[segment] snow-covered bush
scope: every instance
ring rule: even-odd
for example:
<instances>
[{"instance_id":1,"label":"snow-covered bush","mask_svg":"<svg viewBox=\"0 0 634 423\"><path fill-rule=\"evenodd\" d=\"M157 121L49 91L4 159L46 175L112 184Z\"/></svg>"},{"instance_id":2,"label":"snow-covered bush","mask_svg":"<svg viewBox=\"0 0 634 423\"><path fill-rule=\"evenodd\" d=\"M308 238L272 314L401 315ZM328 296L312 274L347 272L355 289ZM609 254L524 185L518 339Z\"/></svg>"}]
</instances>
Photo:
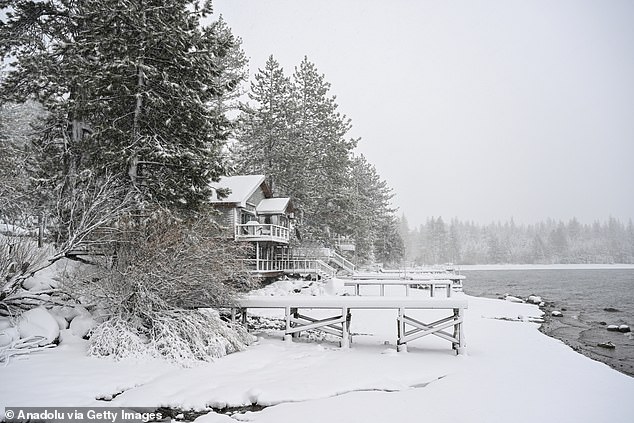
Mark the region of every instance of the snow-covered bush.
<instances>
[{"instance_id":1,"label":"snow-covered bush","mask_svg":"<svg viewBox=\"0 0 634 423\"><path fill-rule=\"evenodd\" d=\"M46 259L49 252L46 248L38 248L35 240L27 236L6 233L0 235L0 316L5 315L15 315L24 307L20 307L25 303L23 296L16 296L15 294L23 290L22 283L24 279L19 276L27 275L35 269L39 268ZM31 303L31 307L35 305Z\"/></svg>"},{"instance_id":2,"label":"snow-covered bush","mask_svg":"<svg viewBox=\"0 0 634 423\"><path fill-rule=\"evenodd\" d=\"M90 355L103 357L108 356L119 358L163 358L184 365L189 365L197 361L208 361L243 349L255 339L241 325L233 325L222 320L216 312L206 309L184 310L166 311L157 314L150 328L145 328L127 320L117 317L102 323L93 330L89 350Z\"/></svg>"},{"instance_id":3,"label":"snow-covered bush","mask_svg":"<svg viewBox=\"0 0 634 423\"><path fill-rule=\"evenodd\" d=\"M232 304L236 293L254 288L255 282L243 266L245 252L241 246L221 236L222 232L210 220L180 221L163 216L152 220L151 224L122 226L115 257L103 258L98 265L86 266L63 284L65 289L88 305L96 306L104 310L109 319L93 329L90 335L91 353L100 356L110 355L119 358L141 354L164 357L173 361L209 360L242 348L252 339L240 329L221 322L218 316L195 309Z\"/></svg>"}]
</instances>

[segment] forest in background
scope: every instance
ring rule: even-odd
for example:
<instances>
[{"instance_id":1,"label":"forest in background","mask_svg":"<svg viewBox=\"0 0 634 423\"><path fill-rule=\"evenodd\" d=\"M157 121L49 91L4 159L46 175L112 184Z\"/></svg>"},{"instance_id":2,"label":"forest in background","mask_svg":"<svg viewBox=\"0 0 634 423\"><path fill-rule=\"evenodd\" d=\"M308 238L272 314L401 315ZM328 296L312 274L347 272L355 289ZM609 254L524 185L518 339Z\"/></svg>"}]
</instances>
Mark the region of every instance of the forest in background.
<instances>
[{"instance_id":1,"label":"forest in background","mask_svg":"<svg viewBox=\"0 0 634 423\"><path fill-rule=\"evenodd\" d=\"M596 221L591 224L581 223L575 218L565 222L550 219L533 224L517 224L513 221L491 223L486 225L452 219L447 223L440 217L429 217L425 223L416 228L410 228L404 214L400 219L400 232L405 244L405 261L416 265L440 263L469 264L542 264L595 263L600 264L623 263L634 263L634 227L631 219L626 223L611 217L605 221Z\"/></svg>"}]
</instances>

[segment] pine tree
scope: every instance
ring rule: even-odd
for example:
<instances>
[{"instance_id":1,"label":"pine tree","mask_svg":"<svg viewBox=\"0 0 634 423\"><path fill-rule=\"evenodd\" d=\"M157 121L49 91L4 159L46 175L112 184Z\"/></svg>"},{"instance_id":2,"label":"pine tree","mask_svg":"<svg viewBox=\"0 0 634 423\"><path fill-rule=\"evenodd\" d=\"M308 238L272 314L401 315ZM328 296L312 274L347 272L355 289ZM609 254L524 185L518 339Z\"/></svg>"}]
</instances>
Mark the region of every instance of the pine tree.
<instances>
[{"instance_id":1,"label":"pine tree","mask_svg":"<svg viewBox=\"0 0 634 423\"><path fill-rule=\"evenodd\" d=\"M210 12L210 5L189 0L161 1L86 0L81 2L58 0L45 3L27 0L12 6L14 10L0 30L2 57L13 56L17 59L3 83L4 92L16 100L34 96L42 102L50 113L48 135L41 140L42 157L51 159L45 164L43 174L52 175L51 184L67 194L79 190L85 176L97 177L113 173L128 190L136 193L138 203L151 203L174 209L194 210L204 205L209 195L208 183L226 172L220 151L228 134L229 124L225 116L212 105L234 86L222 81L222 59L233 44L229 36L219 40L217 26L202 28L199 21Z\"/></svg>"},{"instance_id":2,"label":"pine tree","mask_svg":"<svg viewBox=\"0 0 634 423\"><path fill-rule=\"evenodd\" d=\"M260 69L251 85L249 97L255 104L251 105L243 105L240 121L241 130L237 133L239 143L236 150L239 172L251 174L263 174L267 176L269 184L277 195L288 195L292 189L289 185L293 179L293 175L289 170L293 158L287 148L289 137L293 104L291 98L291 86L290 79L284 75L283 70L273 56L270 56L265 65L264 69Z\"/></svg>"},{"instance_id":3,"label":"pine tree","mask_svg":"<svg viewBox=\"0 0 634 423\"><path fill-rule=\"evenodd\" d=\"M6 104L0 107L0 221L23 225L32 216L33 210L38 203L37 198L30 186L28 170L32 153L31 143L34 131L34 126L38 124L42 118L42 109L37 103L28 102L23 104Z\"/></svg>"},{"instance_id":4,"label":"pine tree","mask_svg":"<svg viewBox=\"0 0 634 423\"><path fill-rule=\"evenodd\" d=\"M404 251L403 241L398 230L398 224L394 214L395 210L391 207L390 202L393 196L392 190L380 177L374 166L368 162L364 156L360 155L352 158L350 201L347 211L350 225L350 235L356 240L356 253L358 261L367 262L373 258L392 263L400 261L403 257Z\"/></svg>"},{"instance_id":5,"label":"pine tree","mask_svg":"<svg viewBox=\"0 0 634 423\"><path fill-rule=\"evenodd\" d=\"M287 78L278 62L271 55L263 69L259 70L251 87L250 99L252 103L244 107L241 118L242 128L239 134L236 152L239 172L267 174L275 194L292 197L300 216L298 227L305 237L326 240L349 231L350 224L346 218L349 205L349 178L351 153L357 141L344 138L350 127L350 121L338 112L335 97L329 95L330 84L326 82L323 74L319 74L315 66L305 58L295 70L292 79Z\"/></svg>"},{"instance_id":6,"label":"pine tree","mask_svg":"<svg viewBox=\"0 0 634 423\"><path fill-rule=\"evenodd\" d=\"M304 211L304 229L314 238L328 238L335 234L344 233L346 224L344 219L349 202L346 188L352 150L358 141L344 138L351 127L350 120L337 111L336 97L329 95L330 85L318 71L315 65L305 57L293 74L292 96L294 105L293 130L288 148L294 159L288 166L295 176L291 194Z\"/></svg>"}]
</instances>

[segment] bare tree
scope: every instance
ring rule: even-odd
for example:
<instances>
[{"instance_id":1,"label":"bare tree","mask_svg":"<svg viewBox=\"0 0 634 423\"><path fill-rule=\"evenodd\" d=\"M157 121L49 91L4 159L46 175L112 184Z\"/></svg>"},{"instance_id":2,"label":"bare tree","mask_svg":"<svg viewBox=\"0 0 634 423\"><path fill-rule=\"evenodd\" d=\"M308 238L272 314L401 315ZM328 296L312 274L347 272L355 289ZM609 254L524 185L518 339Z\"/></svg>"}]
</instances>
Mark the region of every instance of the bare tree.
<instances>
[{"instance_id":1,"label":"bare tree","mask_svg":"<svg viewBox=\"0 0 634 423\"><path fill-rule=\"evenodd\" d=\"M114 179L109 177L97 179L84 174L85 183L82 191L76 191L72 197L59 195L57 202L57 216L54 222L56 230L56 243L39 249L34 235L27 233L20 236L5 236L0 255L0 313L10 314L19 310L39 305L43 302L56 301L50 296L59 292L46 292L28 293L23 286L24 282L38 272L51 266L63 258L82 260L81 254L114 241L117 221L130 210L131 201L127 200L125 196L123 201Z\"/></svg>"},{"instance_id":2,"label":"bare tree","mask_svg":"<svg viewBox=\"0 0 634 423\"><path fill-rule=\"evenodd\" d=\"M75 275L64 284L64 288L106 311L108 319L94 330L91 336L91 353L98 356L111 355L119 358L142 354L165 357L174 361L209 360L243 348L252 340L244 329L221 321L216 313L207 308L219 305L231 305L236 293L254 288L256 283L241 263L246 256L246 249L222 236L223 232L209 219L179 220L165 212L141 224L130 222L122 224L115 257L103 257L96 266L85 266L82 272Z\"/></svg>"}]
</instances>

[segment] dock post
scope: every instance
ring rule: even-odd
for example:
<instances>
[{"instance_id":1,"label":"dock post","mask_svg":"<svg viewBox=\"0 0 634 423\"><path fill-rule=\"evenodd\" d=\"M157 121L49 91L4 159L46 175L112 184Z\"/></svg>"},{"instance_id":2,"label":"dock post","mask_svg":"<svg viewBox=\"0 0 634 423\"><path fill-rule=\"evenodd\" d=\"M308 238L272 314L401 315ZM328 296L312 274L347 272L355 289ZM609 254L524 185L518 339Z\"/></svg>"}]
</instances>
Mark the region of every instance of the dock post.
<instances>
[{"instance_id":1,"label":"dock post","mask_svg":"<svg viewBox=\"0 0 634 423\"><path fill-rule=\"evenodd\" d=\"M344 307L342 310L342 317L345 319L342 323L342 333L341 348L349 348L350 346L349 324L350 320L350 314L348 308Z\"/></svg>"},{"instance_id":2,"label":"dock post","mask_svg":"<svg viewBox=\"0 0 634 423\"><path fill-rule=\"evenodd\" d=\"M242 314L242 318L241 319L242 323L245 327L249 326L247 324L247 308L243 308L241 310Z\"/></svg>"},{"instance_id":3,"label":"dock post","mask_svg":"<svg viewBox=\"0 0 634 423\"><path fill-rule=\"evenodd\" d=\"M406 331L405 330L404 308L399 308L398 312L397 323L397 352L407 352L407 343L401 343L401 339L405 336Z\"/></svg>"},{"instance_id":4,"label":"dock post","mask_svg":"<svg viewBox=\"0 0 634 423\"><path fill-rule=\"evenodd\" d=\"M292 342L292 337L290 333L289 334L291 327L291 311L289 306L285 307L285 324L286 322L285 329L284 340L288 342Z\"/></svg>"},{"instance_id":5,"label":"dock post","mask_svg":"<svg viewBox=\"0 0 634 423\"><path fill-rule=\"evenodd\" d=\"M458 347L457 352L458 355L462 355L466 354L466 343L465 339L463 326L464 316L464 310L462 309L458 309L458 316L460 320L460 322L458 325L458 335L459 343Z\"/></svg>"},{"instance_id":6,"label":"dock post","mask_svg":"<svg viewBox=\"0 0 634 423\"><path fill-rule=\"evenodd\" d=\"M290 312L295 319L298 319L299 317L298 309L296 308L292 308L291 307ZM292 335L293 338L299 338L301 332L299 331L295 332Z\"/></svg>"}]
</instances>

